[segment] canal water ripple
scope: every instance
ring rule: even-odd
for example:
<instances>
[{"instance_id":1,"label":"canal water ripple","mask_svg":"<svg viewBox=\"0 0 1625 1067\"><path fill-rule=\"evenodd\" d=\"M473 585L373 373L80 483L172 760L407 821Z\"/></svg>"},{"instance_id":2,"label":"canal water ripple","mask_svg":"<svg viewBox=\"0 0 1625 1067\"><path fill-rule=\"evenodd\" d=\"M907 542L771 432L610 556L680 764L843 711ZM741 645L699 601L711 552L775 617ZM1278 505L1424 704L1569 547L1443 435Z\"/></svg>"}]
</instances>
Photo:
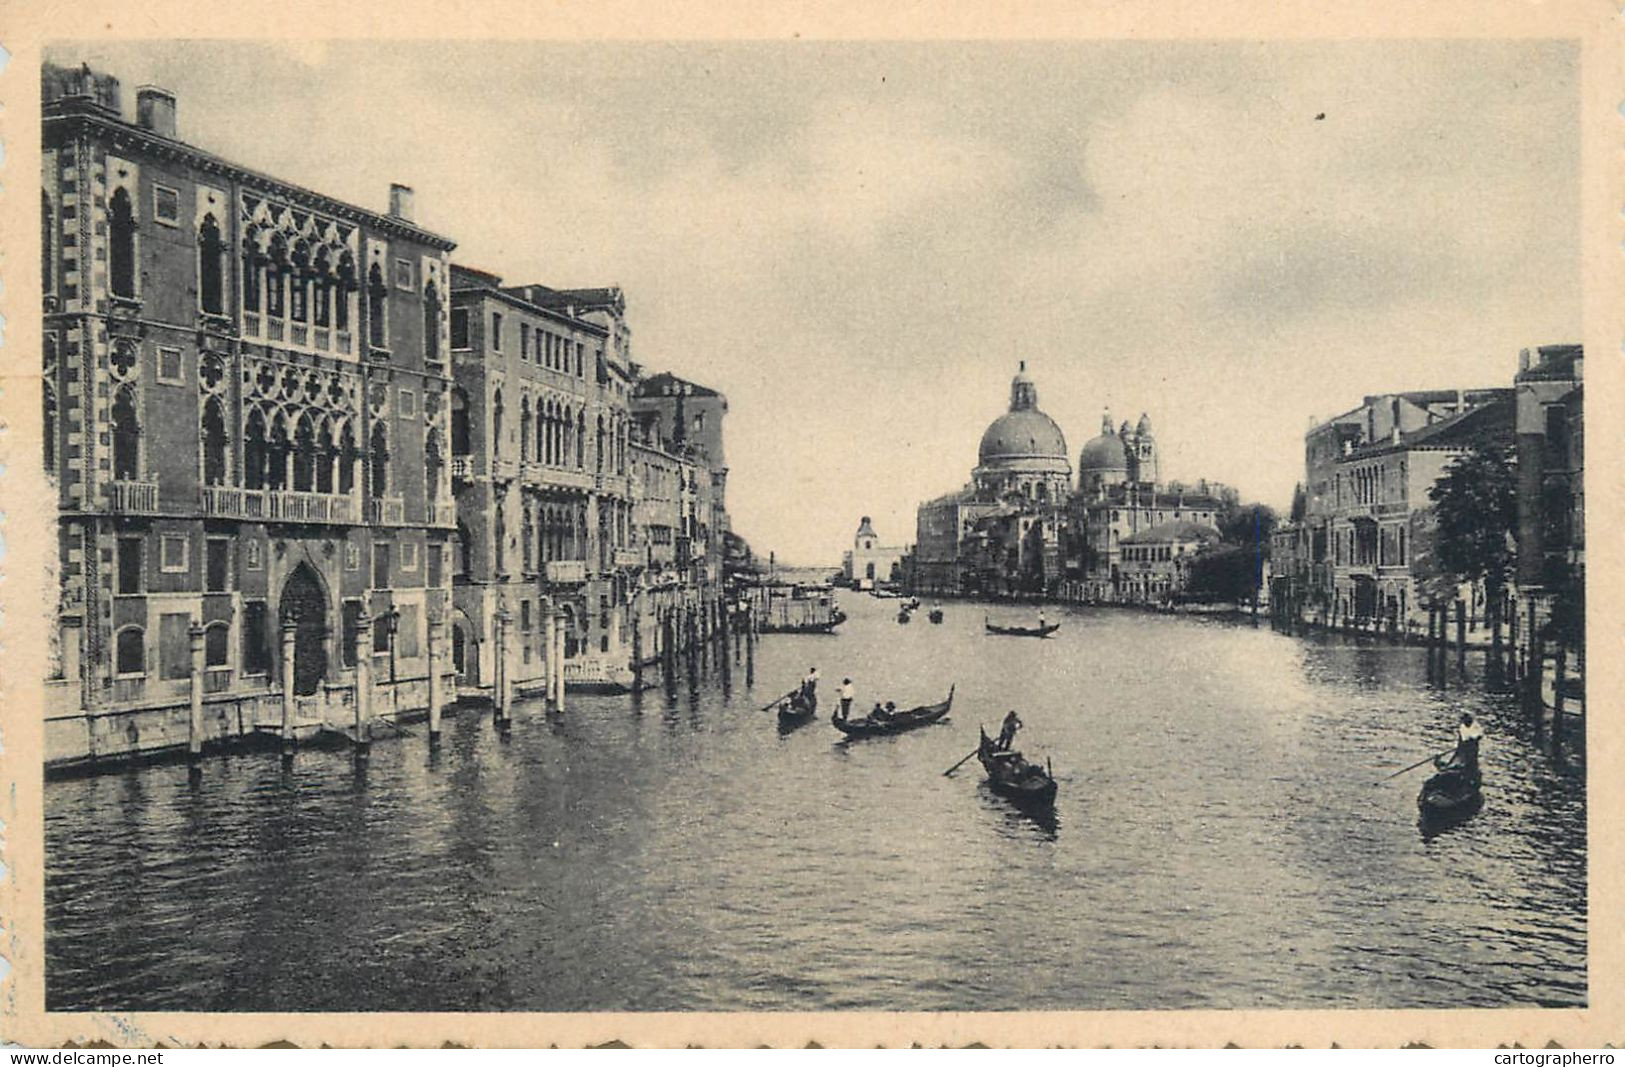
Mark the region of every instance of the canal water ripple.
<instances>
[{"instance_id":1,"label":"canal water ripple","mask_svg":"<svg viewBox=\"0 0 1625 1067\"><path fill-rule=\"evenodd\" d=\"M985 637L982 617L1029 624L1031 609L950 601L944 624L895 622L896 603L845 594L850 619L837 636L764 636L748 687L743 659L667 696L574 697L562 718L523 705L507 741L476 708L448 719L443 750L431 761L422 735L377 743L363 780L343 752L302 751L287 778L273 753L211 759L196 790L178 765L47 784L47 999L50 1010L951 1010L1580 1005L1586 1002L1586 807L1576 736L1554 748L1507 699L1454 676L1440 689L1419 650L1279 634L1244 624L1093 609L1048 610L1065 625L1046 641ZM783 735L759 706L818 665L827 702L844 674L854 677L861 702L934 703L958 685L949 722L900 736L844 744L825 718ZM1462 709L1485 720L1485 808L1460 828L1422 834L1414 801L1422 770L1376 785L1383 774L1443 746ZM1051 760L1060 786L1054 821L1026 818L987 789L976 761L942 775L1013 707L1026 723L1017 747Z\"/></svg>"}]
</instances>

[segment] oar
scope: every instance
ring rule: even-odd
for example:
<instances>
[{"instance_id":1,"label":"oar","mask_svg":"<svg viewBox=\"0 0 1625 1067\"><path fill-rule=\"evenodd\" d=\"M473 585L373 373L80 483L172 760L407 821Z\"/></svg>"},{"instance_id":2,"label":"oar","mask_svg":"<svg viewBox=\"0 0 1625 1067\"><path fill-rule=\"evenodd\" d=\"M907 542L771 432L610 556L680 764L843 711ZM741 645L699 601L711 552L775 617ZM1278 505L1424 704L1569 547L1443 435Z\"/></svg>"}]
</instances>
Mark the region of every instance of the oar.
<instances>
[{"instance_id":1,"label":"oar","mask_svg":"<svg viewBox=\"0 0 1625 1067\"><path fill-rule=\"evenodd\" d=\"M1449 750L1436 754L1431 754L1406 767L1392 773L1372 784L1379 784L1419 767L1441 755L1447 755Z\"/></svg>"},{"instance_id":2,"label":"oar","mask_svg":"<svg viewBox=\"0 0 1625 1067\"><path fill-rule=\"evenodd\" d=\"M765 705L759 710L764 712L774 707L786 699L794 695L799 689L792 689L784 694Z\"/></svg>"},{"instance_id":3,"label":"oar","mask_svg":"<svg viewBox=\"0 0 1625 1067\"><path fill-rule=\"evenodd\" d=\"M944 772L944 776L949 776L972 757L977 755L982 750L979 744L978 749L970 751L970 753Z\"/></svg>"}]
</instances>

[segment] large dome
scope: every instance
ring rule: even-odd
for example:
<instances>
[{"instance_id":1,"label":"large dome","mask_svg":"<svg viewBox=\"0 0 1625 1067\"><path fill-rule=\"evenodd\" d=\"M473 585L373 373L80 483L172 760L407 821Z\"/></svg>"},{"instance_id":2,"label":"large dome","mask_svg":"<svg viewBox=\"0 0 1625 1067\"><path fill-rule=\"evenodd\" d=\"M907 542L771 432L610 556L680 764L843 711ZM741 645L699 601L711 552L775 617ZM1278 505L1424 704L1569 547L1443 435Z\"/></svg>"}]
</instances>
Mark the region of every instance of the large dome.
<instances>
[{"instance_id":1,"label":"large dome","mask_svg":"<svg viewBox=\"0 0 1625 1067\"><path fill-rule=\"evenodd\" d=\"M986 465L1002 460L1037 458L1067 460L1067 448L1063 433L1053 419L1034 408L1009 411L994 420L985 431L979 446L979 464Z\"/></svg>"},{"instance_id":2,"label":"large dome","mask_svg":"<svg viewBox=\"0 0 1625 1067\"><path fill-rule=\"evenodd\" d=\"M1104 432L1083 446L1079 459L1079 473L1090 471L1127 471L1129 466L1127 451L1123 442L1119 435L1109 432Z\"/></svg>"}]
</instances>

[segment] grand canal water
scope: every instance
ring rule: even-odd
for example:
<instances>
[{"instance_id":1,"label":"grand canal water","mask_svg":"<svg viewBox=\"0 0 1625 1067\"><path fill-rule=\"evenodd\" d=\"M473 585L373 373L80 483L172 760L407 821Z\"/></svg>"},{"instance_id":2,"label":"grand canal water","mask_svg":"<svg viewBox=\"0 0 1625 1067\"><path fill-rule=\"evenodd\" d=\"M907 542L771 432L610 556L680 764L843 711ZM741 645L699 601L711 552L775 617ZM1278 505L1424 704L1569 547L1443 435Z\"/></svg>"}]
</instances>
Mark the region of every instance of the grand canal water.
<instances>
[{"instance_id":1,"label":"grand canal water","mask_svg":"<svg viewBox=\"0 0 1625 1067\"><path fill-rule=\"evenodd\" d=\"M851 619L837 637L764 636L749 689L743 663L668 698L577 697L561 719L522 714L506 742L472 709L449 721L442 753L431 763L420 736L377 744L364 781L344 753L302 752L290 778L271 754L212 760L195 791L180 766L47 785L48 1006L52 1009L293 1010L907 1010L1572 1005L1586 1003L1586 810L1577 754L1537 734L1511 702L1467 686L1430 684L1421 651L1282 635L1231 623L1081 609L1048 641L984 637L982 605L949 603L944 625L895 623L895 604L847 594ZM926 703L958 685L951 722L897 737L842 745L824 720L782 736L760 706L814 663L829 684L851 673L864 699ZM1474 819L1442 835L1420 833L1414 799L1422 771L1376 786L1379 776L1443 745L1463 708L1485 719L1486 806ZM1023 817L986 789L974 759L952 778L941 774L1012 706L1026 722L1018 748L1051 758L1060 788L1053 825ZM992 606L994 616L1030 622L1030 612Z\"/></svg>"}]
</instances>

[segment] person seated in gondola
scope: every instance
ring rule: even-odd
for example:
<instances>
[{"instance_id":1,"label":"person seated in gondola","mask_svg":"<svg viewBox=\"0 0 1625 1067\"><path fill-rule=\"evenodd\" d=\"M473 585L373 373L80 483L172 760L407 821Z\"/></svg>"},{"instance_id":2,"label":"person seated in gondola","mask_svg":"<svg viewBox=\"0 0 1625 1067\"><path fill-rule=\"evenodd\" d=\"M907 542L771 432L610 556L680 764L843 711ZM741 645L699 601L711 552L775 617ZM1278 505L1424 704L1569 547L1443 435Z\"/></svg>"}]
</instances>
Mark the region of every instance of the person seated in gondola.
<instances>
[{"instance_id":1,"label":"person seated in gondola","mask_svg":"<svg viewBox=\"0 0 1625 1067\"><path fill-rule=\"evenodd\" d=\"M882 723L888 721L890 716L887 710L880 702L876 702L869 715L871 722Z\"/></svg>"},{"instance_id":2,"label":"person seated in gondola","mask_svg":"<svg viewBox=\"0 0 1625 1067\"><path fill-rule=\"evenodd\" d=\"M1009 751L1016 733L1023 725L1015 711L1011 710L1004 719L1001 728L995 747L1001 751Z\"/></svg>"},{"instance_id":3,"label":"person seated in gondola","mask_svg":"<svg viewBox=\"0 0 1625 1067\"><path fill-rule=\"evenodd\" d=\"M1458 727L1456 747L1448 758L1440 756L1435 759L1435 765L1441 773L1456 773L1469 778L1478 773L1478 754L1483 731L1470 713L1463 713Z\"/></svg>"}]
</instances>

